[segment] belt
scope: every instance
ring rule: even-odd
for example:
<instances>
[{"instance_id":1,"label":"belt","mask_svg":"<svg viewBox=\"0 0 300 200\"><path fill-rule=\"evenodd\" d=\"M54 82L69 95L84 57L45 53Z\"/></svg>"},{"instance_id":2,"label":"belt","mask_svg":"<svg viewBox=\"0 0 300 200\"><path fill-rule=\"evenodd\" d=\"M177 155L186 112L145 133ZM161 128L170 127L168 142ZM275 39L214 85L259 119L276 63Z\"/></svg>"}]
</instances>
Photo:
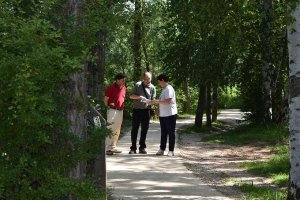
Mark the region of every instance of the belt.
<instances>
[{"instance_id":1,"label":"belt","mask_svg":"<svg viewBox=\"0 0 300 200\"><path fill-rule=\"evenodd\" d=\"M124 109L119 109L110 107L110 109L121 111Z\"/></svg>"}]
</instances>

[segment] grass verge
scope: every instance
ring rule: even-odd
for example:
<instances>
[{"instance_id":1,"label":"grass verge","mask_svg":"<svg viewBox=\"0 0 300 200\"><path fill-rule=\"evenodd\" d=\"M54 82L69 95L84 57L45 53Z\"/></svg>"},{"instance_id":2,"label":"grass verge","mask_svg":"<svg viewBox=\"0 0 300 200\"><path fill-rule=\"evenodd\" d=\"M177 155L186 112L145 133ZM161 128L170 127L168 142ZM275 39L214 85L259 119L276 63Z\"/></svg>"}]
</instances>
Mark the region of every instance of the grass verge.
<instances>
[{"instance_id":1,"label":"grass verge","mask_svg":"<svg viewBox=\"0 0 300 200\"><path fill-rule=\"evenodd\" d=\"M248 184L240 184L242 185L237 185L235 186L247 195L243 197L242 200L286 200L286 192L278 191L273 190L267 187L255 187L254 185Z\"/></svg>"},{"instance_id":2,"label":"grass verge","mask_svg":"<svg viewBox=\"0 0 300 200\"><path fill-rule=\"evenodd\" d=\"M271 178L273 183L274 184L280 187L287 188L288 184L289 159L288 152L288 138L289 134L287 126L283 125L271 125L249 124L248 125L244 125L224 133L213 134L203 137L201 141L210 142L214 142L223 144L240 146L244 145L263 146L268 146L274 153L274 157L267 161L251 162L241 164L241 166L250 172L256 174L266 177ZM246 194L243 199L263 199L265 200L286 199L286 193L281 191L274 190L274 188L263 187L259 187L249 184L239 184L237 187ZM208 131L205 129L196 129L193 127L188 127L183 132L187 133L206 132Z\"/></svg>"}]
</instances>

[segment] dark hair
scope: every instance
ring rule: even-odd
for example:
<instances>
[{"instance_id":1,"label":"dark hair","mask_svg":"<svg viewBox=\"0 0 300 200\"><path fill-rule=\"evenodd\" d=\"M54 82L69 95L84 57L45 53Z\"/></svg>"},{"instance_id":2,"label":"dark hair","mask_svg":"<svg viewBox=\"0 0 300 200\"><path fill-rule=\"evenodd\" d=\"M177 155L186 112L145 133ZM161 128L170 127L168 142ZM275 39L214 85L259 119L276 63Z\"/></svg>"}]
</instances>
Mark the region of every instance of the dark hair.
<instances>
[{"instance_id":1,"label":"dark hair","mask_svg":"<svg viewBox=\"0 0 300 200\"><path fill-rule=\"evenodd\" d=\"M164 74L160 74L157 78L157 80L162 81L168 82L169 80L168 76Z\"/></svg>"},{"instance_id":2,"label":"dark hair","mask_svg":"<svg viewBox=\"0 0 300 200\"><path fill-rule=\"evenodd\" d=\"M122 73L118 73L115 77L115 80L118 80L126 78L126 75Z\"/></svg>"}]
</instances>

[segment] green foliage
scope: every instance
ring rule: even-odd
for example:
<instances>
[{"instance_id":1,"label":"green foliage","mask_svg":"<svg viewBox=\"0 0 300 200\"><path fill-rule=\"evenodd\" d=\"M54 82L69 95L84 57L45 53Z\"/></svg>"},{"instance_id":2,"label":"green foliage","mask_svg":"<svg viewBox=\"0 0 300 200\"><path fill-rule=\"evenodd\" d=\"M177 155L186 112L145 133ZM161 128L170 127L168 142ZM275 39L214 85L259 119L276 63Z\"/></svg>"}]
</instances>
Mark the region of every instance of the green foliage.
<instances>
[{"instance_id":1,"label":"green foliage","mask_svg":"<svg viewBox=\"0 0 300 200\"><path fill-rule=\"evenodd\" d=\"M187 97L186 96L181 88L177 88L179 89L176 89L176 100L178 111L179 114L183 114L184 110L183 107L185 102L187 101ZM191 99L189 103L190 103L190 113L187 114L195 114L195 110L197 109L198 89L197 87L191 87L189 88L190 92L190 99Z\"/></svg>"},{"instance_id":2,"label":"green foliage","mask_svg":"<svg viewBox=\"0 0 300 200\"><path fill-rule=\"evenodd\" d=\"M211 141L226 144L238 145L245 144L254 144L258 145L267 144L286 144L288 139L288 134L289 134L287 126L283 125L266 125L254 124L250 124L248 125L244 125L239 127L224 134L221 134L211 135L203 138L203 141Z\"/></svg>"},{"instance_id":3,"label":"green foliage","mask_svg":"<svg viewBox=\"0 0 300 200\"><path fill-rule=\"evenodd\" d=\"M239 92L238 92L236 87L232 88L230 88L223 90L219 93L219 99L218 97L219 102L218 103L218 107L221 109L234 109L241 108L241 103L240 99Z\"/></svg>"},{"instance_id":4,"label":"green foliage","mask_svg":"<svg viewBox=\"0 0 300 200\"><path fill-rule=\"evenodd\" d=\"M36 4L30 0L31 4L15 7L20 1L12 1L8 4L1 1L0 44L0 75L1 79L0 86L0 116L1 120L0 127L0 199L61 199L72 193L78 199L98 199L100 194L92 179L78 180L66 178L66 174L78 163L94 157L99 150L99 144L109 132L107 129L91 129L87 139L80 139L69 132L69 125L64 116L66 95L62 85L68 80L70 74L83 68L82 59L85 45L81 45L75 37L67 34L67 27L63 30L54 26L47 16L52 11L55 1L45 3L41 2ZM69 43L71 37L76 40ZM36 12L31 12L32 8ZM71 51L75 47L76 51ZM75 31L75 35L79 33Z\"/></svg>"}]
</instances>

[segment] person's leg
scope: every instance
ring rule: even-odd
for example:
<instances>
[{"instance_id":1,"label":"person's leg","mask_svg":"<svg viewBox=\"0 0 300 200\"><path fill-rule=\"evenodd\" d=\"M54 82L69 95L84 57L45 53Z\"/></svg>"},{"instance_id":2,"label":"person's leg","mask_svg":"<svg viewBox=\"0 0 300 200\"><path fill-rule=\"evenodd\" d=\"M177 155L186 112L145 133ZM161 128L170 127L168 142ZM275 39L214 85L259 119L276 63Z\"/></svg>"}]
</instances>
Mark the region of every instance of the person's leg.
<instances>
[{"instance_id":1,"label":"person's leg","mask_svg":"<svg viewBox=\"0 0 300 200\"><path fill-rule=\"evenodd\" d=\"M169 116L167 122L168 120L168 128L169 144L169 151L174 151L175 143L175 139L176 135L175 137L176 121L176 115L172 115L174 116Z\"/></svg>"},{"instance_id":2,"label":"person's leg","mask_svg":"<svg viewBox=\"0 0 300 200\"><path fill-rule=\"evenodd\" d=\"M161 134L160 149L164 151L166 149L167 135L167 130L166 117L160 117L159 120L160 120Z\"/></svg>"},{"instance_id":3,"label":"person's leg","mask_svg":"<svg viewBox=\"0 0 300 200\"><path fill-rule=\"evenodd\" d=\"M131 134L131 138L132 146L130 148L131 150L136 151L137 147L136 148L137 136L140 123L139 110L137 109L133 109L132 124Z\"/></svg>"},{"instance_id":4,"label":"person's leg","mask_svg":"<svg viewBox=\"0 0 300 200\"><path fill-rule=\"evenodd\" d=\"M141 124L141 134L139 142L140 147L138 148L141 150L145 149L146 147L146 138L149 127L150 118L150 114L148 109L143 109L145 110L141 110L141 116L140 114Z\"/></svg>"},{"instance_id":5,"label":"person's leg","mask_svg":"<svg viewBox=\"0 0 300 200\"><path fill-rule=\"evenodd\" d=\"M115 121L116 110L110 109L108 109L107 112L107 120L108 126L107 128L112 130L112 135L108 136L106 139L106 151L111 151L111 150L113 146L113 138L112 140L114 133L115 135L114 131L116 128L115 123L114 119Z\"/></svg>"},{"instance_id":6,"label":"person's leg","mask_svg":"<svg viewBox=\"0 0 300 200\"><path fill-rule=\"evenodd\" d=\"M123 111L117 110L115 116L114 130L113 128L114 135L113 133L112 138L112 149L116 149L118 140L120 135L121 128L123 119Z\"/></svg>"}]
</instances>

